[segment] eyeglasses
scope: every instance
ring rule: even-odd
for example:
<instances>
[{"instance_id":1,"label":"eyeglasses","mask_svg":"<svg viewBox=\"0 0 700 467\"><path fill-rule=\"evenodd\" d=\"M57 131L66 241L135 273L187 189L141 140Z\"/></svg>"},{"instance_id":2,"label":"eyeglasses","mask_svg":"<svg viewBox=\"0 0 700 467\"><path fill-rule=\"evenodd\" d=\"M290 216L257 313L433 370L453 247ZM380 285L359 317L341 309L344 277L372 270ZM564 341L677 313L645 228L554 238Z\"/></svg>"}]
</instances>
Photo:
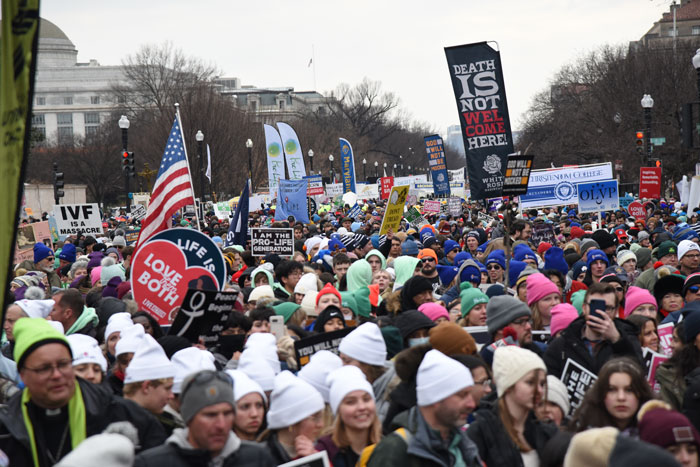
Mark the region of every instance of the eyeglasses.
<instances>
[{"instance_id":1,"label":"eyeglasses","mask_svg":"<svg viewBox=\"0 0 700 467\"><path fill-rule=\"evenodd\" d=\"M624 290L624 288L620 286L616 287L613 288L618 292L623 292Z\"/></svg>"},{"instance_id":2,"label":"eyeglasses","mask_svg":"<svg viewBox=\"0 0 700 467\"><path fill-rule=\"evenodd\" d=\"M496 264L493 264L486 266L486 269L489 270L499 270L501 269L500 265Z\"/></svg>"},{"instance_id":3,"label":"eyeglasses","mask_svg":"<svg viewBox=\"0 0 700 467\"><path fill-rule=\"evenodd\" d=\"M692 259L696 259L700 258L700 253L690 254L692 253L688 253L683 256L685 259L686 257Z\"/></svg>"},{"instance_id":4,"label":"eyeglasses","mask_svg":"<svg viewBox=\"0 0 700 467\"><path fill-rule=\"evenodd\" d=\"M614 312L618 309L614 306L606 306L605 310L610 313ZM590 307L590 303L583 303L586 305Z\"/></svg>"},{"instance_id":5,"label":"eyeglasses","mask_svg":"<svg viewBox=\"0 0 700 467\"><path fill-rule=\"evenodd\" d=\"M191 380L187 381L187 385L182 388L180 400L184 400L184 397L187 391L192 387L193 383L202 384L206 383L215 379L217 379L233 386L233 381L230 375L224 372L208 370L204 370L196 374Z\"/></svg>"},{"instance_id":6,"label":"eyeglasses","mask_svg":"<svg viewBox=\"0 0 700 467\"><path fill-rule=\"evenodd\" d=\"M435 262L435 259L431 257L425 257L427 258L423 258L420 260L424 263L431 262Z\"/></svg>"},{"instance_id":7,"label":"eyeglasses","mask_svg":"<svg viewBox=\"0 0 700 467\"><path fill-rule=\"evenodd\" d=\"M65 359L59 361L54 364L47 364L42 366L38 368L34 368L24 367L24 369L28 370L34 373L41 378L48 378L53 374L54 370L58 370L63 375L67 374L72 367L72 361L69 359Z\"/></svg>"},{"instance_id":8,"label":"eyeglasses","mask_svg":"<svg viewBox=\"0 0 700 467\"><path fill-rule=\"evenodd\" d=\"M512 322L511 324L513 324L521 326L531 322L531 319L528 317L523 317L513 321Z\"/></svg>"},{"instance_id":9,"label":"eyeglasses","mask_svg":"<svg viewBox=\"0 0 700 467\"><path fill-rule=\"evenodd\" d=\"M491 379L484 379L486 380L478 381L474 381L474 385L477 386L482 386L485 388L490 386L491 384Z\"/></svg>"}]
</instances>

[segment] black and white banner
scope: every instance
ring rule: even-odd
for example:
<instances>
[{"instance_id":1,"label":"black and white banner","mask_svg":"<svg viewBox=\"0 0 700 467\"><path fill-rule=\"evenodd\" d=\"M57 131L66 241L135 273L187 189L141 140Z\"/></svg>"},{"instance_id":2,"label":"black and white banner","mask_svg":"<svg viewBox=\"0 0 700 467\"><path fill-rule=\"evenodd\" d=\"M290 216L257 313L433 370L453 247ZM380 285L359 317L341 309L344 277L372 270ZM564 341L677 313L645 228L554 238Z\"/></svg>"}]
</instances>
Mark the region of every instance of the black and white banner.
<instances>
[{"instance_id":1,"label":"black and white banner","mask_svg":"<svg viewBox=\"0 0 700 467\"><path fill-rule=\"evenodd\" d=\"M481 42L445 48L446 55L458 110L466 154L466 160L472 199L483 199L501 196L508 155L514 152L500 54L485 42Z\"/></svg>"}]
</instances>

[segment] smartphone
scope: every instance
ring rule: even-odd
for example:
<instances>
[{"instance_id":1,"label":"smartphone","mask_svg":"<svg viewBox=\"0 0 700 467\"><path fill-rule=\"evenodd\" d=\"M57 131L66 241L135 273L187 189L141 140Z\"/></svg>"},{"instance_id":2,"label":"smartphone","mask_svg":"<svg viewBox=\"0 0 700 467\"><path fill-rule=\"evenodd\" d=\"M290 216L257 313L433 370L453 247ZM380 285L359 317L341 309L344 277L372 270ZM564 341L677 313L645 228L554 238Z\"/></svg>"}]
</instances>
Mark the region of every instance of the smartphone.
<instances>
[{"instance_id":1,"label":"smartphone","mask_svg":"<svg viewBox=\"0 0 700 467\"><path fill-rule=\"evenodd\" d=\"M605 300L599 299L591 299L589 305L589 315L594 316L600 319L604 319L603 314L604 316L607 305Z\"/></svg>"},{"instance_id":2,"label":"smartphone","mask_svg":"<svg viewBox=\"0 0 700 467\"><path fill-rule=\"evenodd\" d=\"M269 317L270 327L271 333L275 335L276 339L278 340L285 335L284 317L279 315Z\"/></svg>"}]
</instances>

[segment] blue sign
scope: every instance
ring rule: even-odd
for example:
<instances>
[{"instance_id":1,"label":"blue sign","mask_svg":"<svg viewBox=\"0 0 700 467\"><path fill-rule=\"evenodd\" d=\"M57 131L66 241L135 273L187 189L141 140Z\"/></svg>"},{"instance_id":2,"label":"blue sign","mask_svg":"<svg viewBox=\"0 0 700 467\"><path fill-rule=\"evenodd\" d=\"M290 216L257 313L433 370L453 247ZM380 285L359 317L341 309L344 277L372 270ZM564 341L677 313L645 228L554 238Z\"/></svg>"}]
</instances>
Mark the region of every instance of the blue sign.
<instances>
[{"instance_id":1,"label":"blue sign","mask_svg":"<svg viewBox=\"0 0 700 467\"><path fill-rule=\"evenodd\" d=\"M347 217L357 220L358 217L362 215L362 211L360 205L356 203L347 213Z\"/></svg>"},{"instance_id":2,"label":"blue sign","mask_svg":"<svg viewBox=\"0 0 700 467\"><path fill-rule=\"evenodd\" d=\"M309 223L309 219L307 199L307 180L289 180L279 179L278 197L276 206L275 217L276 220L285 220L290 216L294 216L295 219L303 223Z\"/></svg>"},{"instance_id":3,"label":"blue sign","mask_svg":"<svg viewBox=\"0 0 700 467\"><path fill-rule=\"evenodd\" d=\"M613 211L619 209L619 201L618 180L604 180L595 182L581 183L577 184L579 212L583 213L607 211Z\"/></svg>"},{"instance_id":4,"label":"blue sign","mask_svg":"<svg viewBox=\"0 0 700 467\"><path fill-rule=\"evenodd\" d=\"M430 168L434 194L439 196L441 195L450 196L450 187L449 178L446 166L446 157L444 152L443 139L438 135L431 135L424 138L429 167Z\"/></svg>"},{"instance_id":5,"label":"blue sign","mask_svg":"<svg viewBox=\"0 0 700 467\"><path fill-rule=\"evenodd\" d=\"M356 193L353 150L350 144L345 138L339 138L340 143L341 161L341 169L343 188L343 194L351 191Z\"/></svg>"}]
</instances>

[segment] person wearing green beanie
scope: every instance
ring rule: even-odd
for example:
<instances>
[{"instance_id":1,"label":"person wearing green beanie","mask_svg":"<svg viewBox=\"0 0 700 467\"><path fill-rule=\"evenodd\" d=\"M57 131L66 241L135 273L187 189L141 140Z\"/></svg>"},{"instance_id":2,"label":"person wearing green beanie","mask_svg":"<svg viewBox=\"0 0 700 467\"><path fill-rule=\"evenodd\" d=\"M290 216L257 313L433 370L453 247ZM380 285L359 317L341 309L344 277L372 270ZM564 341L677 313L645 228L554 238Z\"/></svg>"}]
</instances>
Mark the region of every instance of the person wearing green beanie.
<instances>
[{"instance_id":1,"label":"person wearing green beanie","mask_svg":"<svg viewBox=\"0 0 700 467\"><path fill-rule=\"evenodd\" d=\"M277 315L283 316L285 324L289 324L301 326L303 327L303 323L306 317L306 313L300 310L301 306L293 302L283 302L276 305L272 306L273 309Z\"/></svg>"},{"instance_id":2,"label":"person wearing green beanie","mask_svg":"<svg viewBox=\"0 0 700 467\"><path fill-rule=\"evenodd\" d=\"M343 312L344 318L346 321L351 320L349 321L355 320L358 313L357 301L353 292L345 291L340 292L342 299L341 309Z\"/></svg>"},{"instance_id":3,"label":"person wearing green beanie","mask_svg":"<svg viewBox=\"0 0 700 467\"><path fill-rule=\"evenodd\" d=\"M369 318L371 314L372 308L370 297L370 289L366 286L358 289L352 292L356 303L356 313L358 317Z\"/></svg>"},{"instance_id":4,"label":"person wearing green beanie","mask_svg":"<svg viewBox=\"0 0 700 467\"><path fill-rule=\"evenodd\" d=\"M580 317L583 313L583 304L586 293L586 289L580 290L576 292L571 295L571 303L576 309Z\"/></svg>"},{"instance_id":5,"label":"person wearing green beanie","mask_svg":"<svg viewBox=\"0 0 700 467\"><path fill-rule=\"evenodd\" d=\"M488 296L482 292L479 288L469 287L462 291L460 295L461 301L461 313L462 317L458 324L465 326L486 326L486 306L489 300Z\"/></svg>"},{"instance_id":6,"label":"person wearing green beanie","mask_svg":"<svg viewBox=\"0 0 700 467\"><path fill-rule=\"evenodd\" d=\"M14 355L20 375L25 387L9 399L0 414L0 448L7 456L10 465L40 467L54 465L88 437L102 432L113 422L129 422L137 429L139 448L144 449L163 444L166 438L162 425L153 417L134 404L113 395L107 387L92 384L74 376L70 344L66 337L43 318L20 318L12 329L15 339Z\"/></svg>"}]
</instances>

